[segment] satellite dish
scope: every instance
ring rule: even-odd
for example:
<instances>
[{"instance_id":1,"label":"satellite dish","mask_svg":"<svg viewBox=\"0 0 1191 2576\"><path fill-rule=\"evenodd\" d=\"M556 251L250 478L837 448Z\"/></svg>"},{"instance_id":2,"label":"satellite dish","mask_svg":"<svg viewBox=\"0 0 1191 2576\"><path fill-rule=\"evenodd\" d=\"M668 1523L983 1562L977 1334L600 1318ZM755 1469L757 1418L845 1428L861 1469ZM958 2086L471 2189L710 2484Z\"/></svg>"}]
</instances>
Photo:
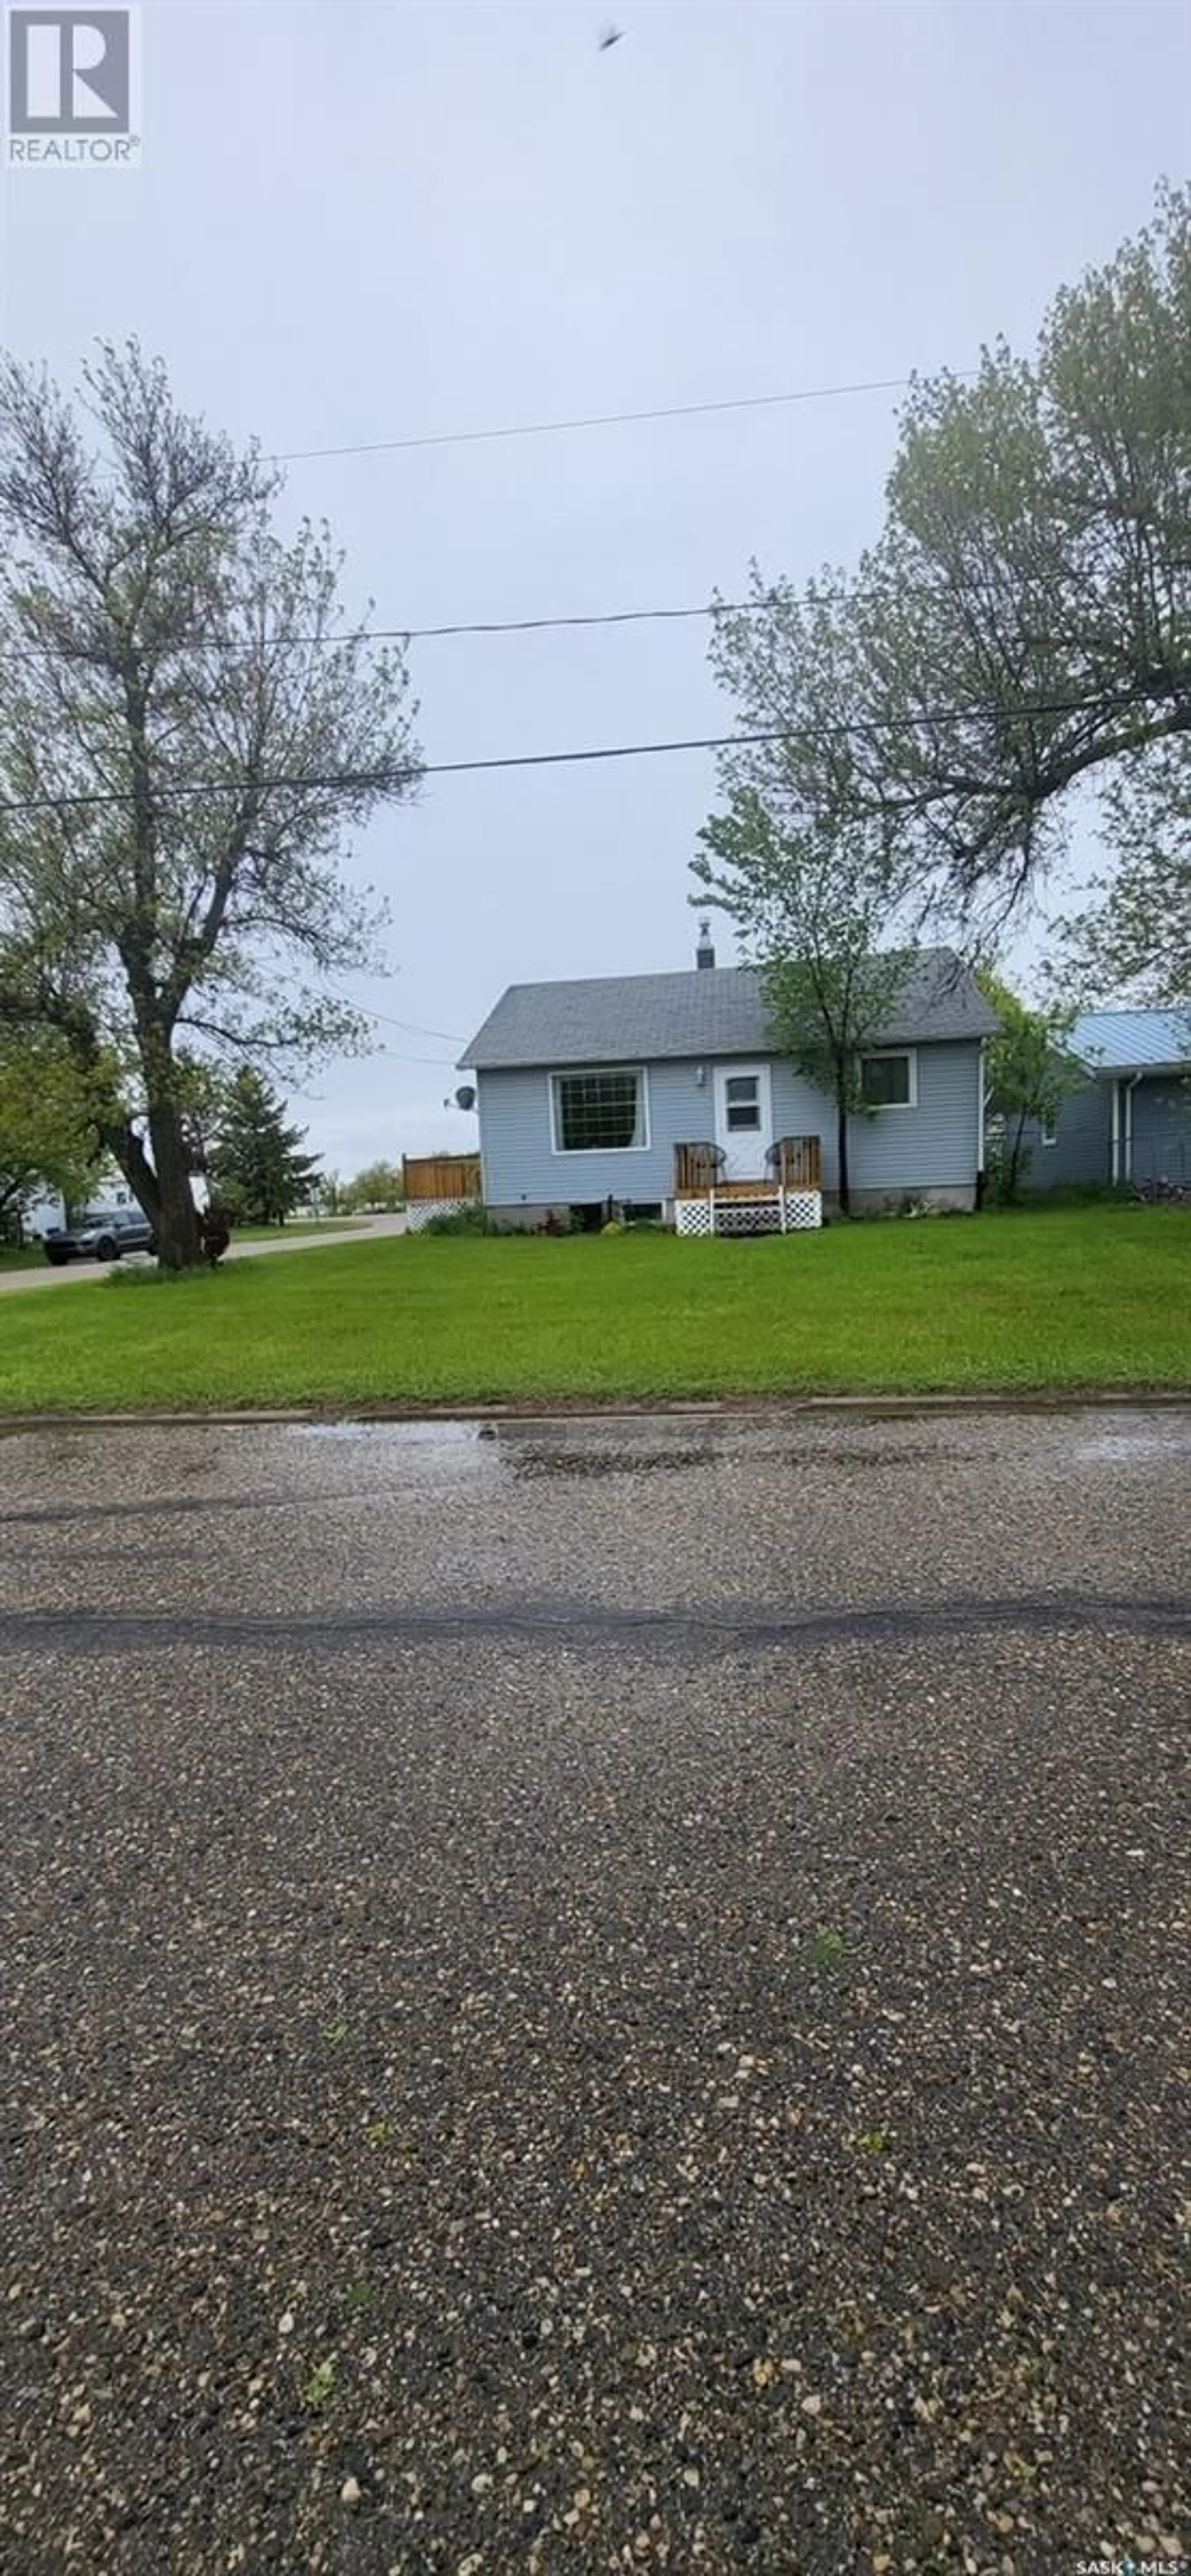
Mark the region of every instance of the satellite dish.
<instances>
[{"instance_id":1,"label":"satellite dish","mask_svg":"<svg viewBox=\"0 0 1191 2576\"><path fill-rule=\"evenodd\" d=\"M460 1110L471 1111L476 1105L476 1092L474 1086L464 1085L457 1089L455 1096L455 1104Z\"/></svg>"}]
</instances>

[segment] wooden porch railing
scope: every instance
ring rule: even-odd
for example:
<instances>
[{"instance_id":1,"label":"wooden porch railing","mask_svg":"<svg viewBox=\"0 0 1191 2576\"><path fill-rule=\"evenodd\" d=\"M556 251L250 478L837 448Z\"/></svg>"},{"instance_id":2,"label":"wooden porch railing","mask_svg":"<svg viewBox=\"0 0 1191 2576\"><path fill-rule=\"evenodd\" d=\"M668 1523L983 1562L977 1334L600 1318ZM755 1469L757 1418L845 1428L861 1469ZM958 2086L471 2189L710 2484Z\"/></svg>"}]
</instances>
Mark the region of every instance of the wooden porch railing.
<instances>
[{"instance_id":1,"label":"wooden porch railing","mask_svg":"<svg viewBox=\"0 0 1191 2576\"><path fill-rule=\"evenodd\" d=\"M724 1161L724 1151L713 1142L677 1143L674 1149L674 1192L676 1196L705 1192L714 1186L721 1175Z\"/></svg>"},{"instance_id":2,"label":"wooden porch railing","mask_svg":"<svg viewBox=\"0 0 1191 2576\"><path fill-rule=\"evenodd\" d=\"M755 1174L755 1184L790 1190L821 1190L822 1157L820 1136L782 1137L769 1148L764 1158L765 1168ZM723 1184L724 1151L716 1143L706 1142L677 1143L674 1150L674 1196L702 1195Z\"/></svg>"},{"instance_id":3,"label":"wooden porch railing","mask_svg":"<svg viewBox=\"0 0 1191 2576\"><path fill-rule=\"evenodd\" d=\"M406 1201L479 1199L482 1191L480 1156L460 1154L414 1158L403 1157L403 1187Z\"/></svg>"},{"instance_id":4,"label":"wooden porch railing","mask_svg":"<svg viewBox=\"0 0 1191 2576\"><path fill-rule=\"evenodd\" d=\"M788 1190L805 1189L822 1191L822 1157L820 1136L816 1134L802 1137L789 1136L778 1139L769 1150L767 1161L780 1185Z\"/></svg>"}]
</instances>

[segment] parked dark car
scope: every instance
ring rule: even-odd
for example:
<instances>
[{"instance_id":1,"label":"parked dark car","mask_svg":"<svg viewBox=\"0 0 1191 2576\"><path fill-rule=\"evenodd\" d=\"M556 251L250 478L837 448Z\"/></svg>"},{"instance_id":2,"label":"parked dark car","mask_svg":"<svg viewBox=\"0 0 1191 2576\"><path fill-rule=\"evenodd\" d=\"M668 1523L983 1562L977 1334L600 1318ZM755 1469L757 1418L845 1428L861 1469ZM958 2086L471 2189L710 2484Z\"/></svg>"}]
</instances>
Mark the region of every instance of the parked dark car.
<instances>
[{"instance_id":1,"label":"parked dark car","mask_svg":"<svg viewBox=\"0 0 1191 2576\"><path fill-rule=\"evenodd\" d=\"M62 1266L74 1259L94 1258L103 1261L114 1261L131 1252L156 1252L156 1242L152 1227L138 1208L123 1208L88 1216L77 1227L48 1229L43 1240L47 1259L52 1265Z\"/></svg>"}]
</instances>

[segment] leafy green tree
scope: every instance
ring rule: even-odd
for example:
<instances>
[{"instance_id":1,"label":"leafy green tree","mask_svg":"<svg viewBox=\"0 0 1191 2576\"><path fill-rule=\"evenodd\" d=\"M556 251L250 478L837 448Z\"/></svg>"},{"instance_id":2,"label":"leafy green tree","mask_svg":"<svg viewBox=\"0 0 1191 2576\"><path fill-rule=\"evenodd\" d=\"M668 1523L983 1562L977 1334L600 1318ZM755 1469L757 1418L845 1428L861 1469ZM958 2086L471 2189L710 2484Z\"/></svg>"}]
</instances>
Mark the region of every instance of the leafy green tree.
<instances>
[{"instance_id":1,"label":"leafy green tree","mask_svg":"<svg viewBox=\"0 0 1191 2576\"><path fill-rule=\"evenodd\" d=\"M1033 1008L1022 1001L993 970L977 970L977 980L1000 1021L999 1033L986 1044L986 1117L1002 1130L991 1173L1001 1198L1009 1205L1017 1200L1030 1164L1025 1132L1031 1123L1049 1123L1056 1118L1066 1097L1087 1079L1084 1069L1070 1052L1067 1043L1074 1014L1070 1008Z\"/></svg>"},{"instance_id":2,"label":"leafy green tree","mask_svg":"<svg viewBox=\"0 0 1191 2576\"><path fill-rule=\"evenodd\" d=\"M370 1209L394 1210L404 1205L404 1186L401 1166L395 1163L381 1160L361 1171L341 1191L341 1205L346 1212L357 1212Z\"/></svg>"},{"instance_id":3,"label":"leafy green tree","mask_svg":"<svg viewBox=\"0 0 1191 2576\"><path fill-rule=\"evenodd\" d=\"M263 1077L248 1067L230 1084L221 1127L209 1156L208 1171L212 1201L227 1206L241 1222L283 1225L289 1216L308 1203L318 1187L318 1164L301 1150L306 1131L286 1124L284 1107Z\"/></svg>"},{"instance_id":4,"label":"leafy green tree","mask_svg":"<svg viewBox=\"0 0 1191 2576\"><path fill-rule=\"evenodd\" d=\"M753 689L741 699L741 727L778 737L764 755L772 771L793 770L803 791L800 826L833 840L842 821L885 834L915 871L921 910L962 920L966 945L985 949L1060 854L1078 783L1104 787L1123 865L1117 902L1108 887L1106 933L1139 990L1169 991L1169 951L1182 940L1174 984L1186 981L1186 872L1163 890L1155 825L1184 766L1191 733L1191 189L1160 189L1153 221L1108 262L1056 296L1034 354L988 348L972 381L949 374L916 382L905 405L882 535L848 577L825 571L803 604L787 583L752 574ZM829 648L840 678L826 705L814 669Z\"/></svg>"},{"instance_id":5,"label":"leafy green tree","mask_svg":"<svg viewBox=\"0 0 1191 2576\"><path fill-rule=\"evenodd\" d=\"M327 1217L335 1216L344 1211L345 1187L341 1174L334 1172L322 1172L316 1178L311 1195L313 1204L319 1215Z\"/></svg>"},{"instance_id":6,"label":"leafy green tree","mask_svg":"<svg viewBox=\"0 0 1191 2576\"><path fill-rule=\"evenodd\" d=\"M1119 861L1115 872L1096 881L1093 903L1073 919L1053 925L1059 942L1050 970L1056 986L1092 1001L1134 1001L1146 1005L1191 1009L1191 744L1172 743L1130 759L1110 786L1104 800L1108 830Z\"/></svg>"},{"instance_id":7,"label":"leafy green tree","mask_svg":"<svg viewBox=\"0 0 1191 2576\"><path fill-rule=\"evenodd\" d=\"M31 1201L46 1190L57 1192L69 1203L87 1194L100 1162L96 1097L81 1083L63 1040L43 1030L15 1035L0 1028L0 1226L20 1217Z\"/></svg>"},{"instance_id":8,"label":"leafy green tree","mask_svg":"<svg viewBox=\"0 0 1191 2576\"><path fill-rule=\"evenodd\" d=\"M1041 877L1062 846L1068 792L1081 778L1110 779L1141 749L1191 736L1191 406L1186 362L1191 338L1191 190L1160 189L1154 221L1104 266L1056 296L1033 359L1016 356L1003 344L985 352L974 382L946 375L916 384L906 404L884 538L860 566L865 666L857 707L867 791L900 820L926 871L970 914L977 904L993 919Z\"/></svg>"},{"instance_id":9,"label":"leafy green tree","mask_svg":"<svg viewBox=\"0 0 1191 2576\"><path fill-rule=\"evenodd\" d=\"M365 1043L366 1022L328 988L328 978L376 960L377 907L346 887L340 865L345 840L383 802L407 798L417 780L403 661L344 625L338 561L325 534L304 524L287 544L270 527L279 478L254 449L243 455L175 404L163 373L133 346L103 349L84 381L98 446L48 379L11 361L0 369L0 895L0 1026L57 1033L86 1081L112 1053L128 1068L128 1096L109 1105L101 1136L155 1227L164 1263L182 1268L200 1259L183 1061L188 1051L282 1068Z\"/></svg>"},{"instance_id":10,"label":"leafy green tree","mask_svg":"<svg viewBox=\"0 0 1191 2576\"><path fill-rule=\"evenodd\" d=\"M871 1110L860 1088L860 1055L885 1023L912 961L912 944L900 933L912 887L904 856L880 809L867 808L847 721L854 688L854 630L829 590L802 600L785 585L762 595L754 573L762 613L720 612L713 631L712 668L734 700L738 733L759 738L722 752L718 767L724 806L704 827L692 869L703 902L722 909L733 922L742 959L759 970L775 1043L835 1104L840 1208L850 1210L850 1121Z\"/></svg>"}]
</instances>

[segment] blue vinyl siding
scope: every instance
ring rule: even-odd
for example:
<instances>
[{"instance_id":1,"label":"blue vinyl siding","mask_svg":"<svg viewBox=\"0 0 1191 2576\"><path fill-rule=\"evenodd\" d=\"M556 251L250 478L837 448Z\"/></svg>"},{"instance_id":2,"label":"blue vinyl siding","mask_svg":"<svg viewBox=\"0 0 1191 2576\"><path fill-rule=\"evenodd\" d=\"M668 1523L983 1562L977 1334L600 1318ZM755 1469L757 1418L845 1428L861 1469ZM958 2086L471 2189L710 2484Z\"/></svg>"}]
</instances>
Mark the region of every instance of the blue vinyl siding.
<instances>
[{"instance_id":1,"label":"blue vinyl siding","mask_svg":"<svg viewBox=\"0 0 1191 2576\"><path fill-rule=\"evenodd\" d=\"M1111 1178L1111 1080L1101 1079L1069 1094L1059 1107L1055 1123L1056 1144L1044 1147L1038 1122L1027 1121L1023 1141L1030 1157L1022 1185L1026 1191L1107 1185Z\"/></svg>"},{"instance_id":2,"label":"blue vinyl siding","mask_svg":"<svg viewBox=\"0 0 1191 2576\"><path fill-rule=\"evenodd\" d=\"M890 1107L852 1120L850 1134L851 1183L857 1191L912 1192L916 1189L974 1187L977 1168L982 1071L979 1045L971 1041L917 1047L917 1107Z\"/></svg>"},{"instance_id":3,"label":"blue vinyl siding","mask_svg":"<svg viewBox=\"0 0 1191 2576\"><path fill-rule=\"evenodd\" d=\"M694 1063L668 1062L646 1066L648 1146L642 1150L559 1153L554 1151L550 1071L536 1068L485 1072L478 1076L480 1138L486 1201L496 1207L591 1204L609 1197L647 1203L662 1202L672 1195L675 1144L710 1138L714 1131L714 1094L709 1067L704 1087L698 1086Z\"/></svg>"},{"instance_id":4,"label":"blue vinyl siding","mask_svg":"<svg viewBox=\"0 0 1191 2576\"><path fill-rule=\"evenodd\" d=\"M609 1197L648 1203L666 1201L673 1192L674 1145L715 1138L715 1092L711 1062L701 1086L696 1063L666 1060L646 1066L649 1144L642 1150L571 1154L554 1152L549 1069L493 1070L478 1077L480 1136L486 1200L496 1208L592 1203ZM977 1168L981 1071L979 1045L971 1040L920 1046L917 1050L917 1107L883 1109L851 1121L852 1185L858 1190L895 1194L920 1189L973 1187ZM828 1098L784 1061L772 1060L773 1134L821 1137L825 1188L831 1196L838 1186L834 1108Z\"/></svg>"},{"instance_id":5,"label":"blue vinyl siding","mask_svg":"<svg viewBox=\"0 0 1191 2576\"><path fill-rule=\"evenodd\" d=\"M1112 1104L1114 1087L1120 1082L1121 1154L1124 1163L1127 1114L1132 1133L1131 1169L1122 1171L1122 1180L1191 1182L1191 1077L1181 1079L1177 1074L1144 1076L1131 1084L1128 1076L1102 1074L1068 1096L1057 1113L1055 1146L1043 1147L1037 1125L1029 1121L1025 1135L1031 1158L1024 1182L1026 1190L1043 1192L1056 1187L1108 1185L1112 1179Z\"/></svg>"},{"instance_id":6,"label":"blue vinyl siding","mask_svg":"<svg viewBox=\"0 0 1191 2576\"><path fill-rule=\"evenodd\" d=\"M1134 1089L1132 1107L1132 1177L1137 1180L1165 1179L1177 1184L1191 1184L1191 1076L1181 1080L1175 1076L1141 1081Z\"/></svg>"}]
</instances>

